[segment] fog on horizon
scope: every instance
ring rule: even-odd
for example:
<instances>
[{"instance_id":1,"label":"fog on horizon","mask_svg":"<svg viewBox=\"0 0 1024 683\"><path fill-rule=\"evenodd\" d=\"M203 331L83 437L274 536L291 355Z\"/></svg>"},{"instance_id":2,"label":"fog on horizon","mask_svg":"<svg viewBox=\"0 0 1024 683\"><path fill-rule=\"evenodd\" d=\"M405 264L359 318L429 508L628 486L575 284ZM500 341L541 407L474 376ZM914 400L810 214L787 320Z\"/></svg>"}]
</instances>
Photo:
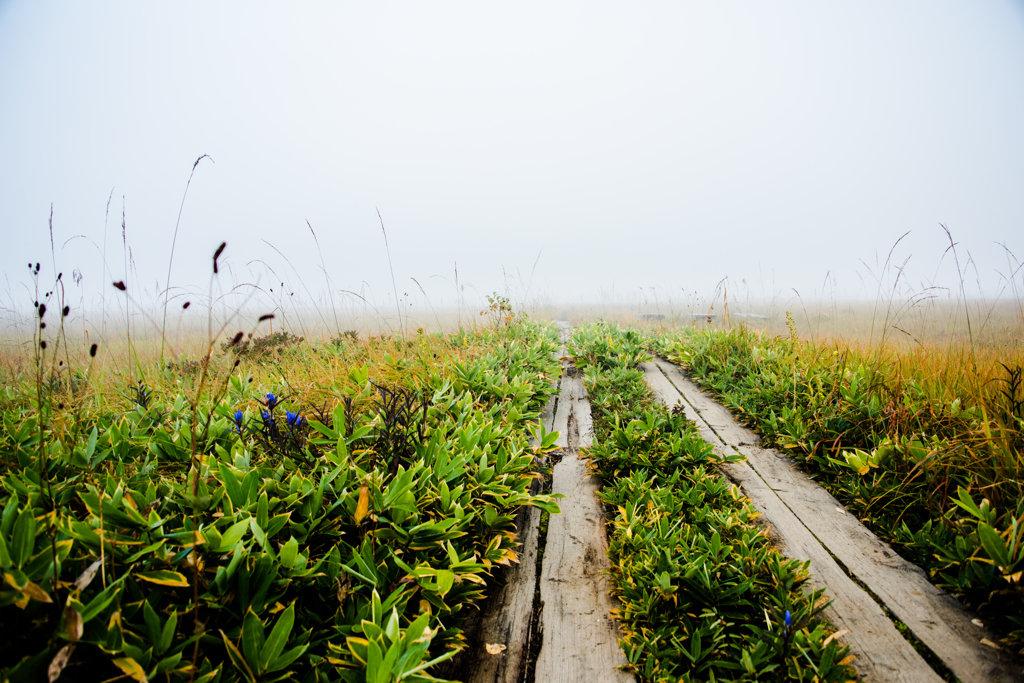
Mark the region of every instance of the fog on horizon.
<instances>
[{"instance_id":1,"label":"fog on horizon","mask_svg":"<svg viewBox=\"0 0 1024 683\"><path fill-rule=\"evenodd\" d=\"M140 306L162 302L168 282L168 258L185 187L198 157L181 217L170 283L176 303L208 292L212 252L226 240L216 292L258 284L260 301L294 293L303 304L365 298L384 311L403 306L476 309L495 290L537 307L599 302L629 308L711 301L726 291L734 302L874 298L896 285L906 297L930 289L936 297L1019 298L1024 291L1019 260L1024 252L1024 2L768 3L529 4L504 7L466 3L363 5L132 4L124 2L52 5L17 1L0 2L0 221L6 310L32 305L27 262L41 262L41 287L62 270L71 301L89 309L115 297L112 281L124 281ZM955 258L941 223L958 243ZM52 204L54 260L48 228Z\"/></svg>"}]
</instances>

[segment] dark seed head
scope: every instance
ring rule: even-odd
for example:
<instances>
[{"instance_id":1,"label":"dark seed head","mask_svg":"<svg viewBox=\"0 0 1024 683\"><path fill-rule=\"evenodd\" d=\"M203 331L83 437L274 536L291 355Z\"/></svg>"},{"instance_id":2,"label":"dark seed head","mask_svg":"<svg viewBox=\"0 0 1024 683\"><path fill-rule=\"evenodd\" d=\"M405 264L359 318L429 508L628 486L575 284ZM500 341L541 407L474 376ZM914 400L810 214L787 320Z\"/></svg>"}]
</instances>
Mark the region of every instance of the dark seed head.
<instances>
[{"instance_id":1,"label":"dark seed head","mask_svg":"<svg viewBox=\"0 0 1024 683\"><path fill-rule=\"evenodd\" d=\"M124 282L122 281L117 281L113 283L113 286L117 289L121 291L126 291L126 286Z\"/></svg>"},{"instance_id":2,"label":"dark seed head","mask_svg":"<svg viewBox=\"0 0 1024 683\"><path fill-rule=\"evenodd\" d=\"M45 350L47 346L47 342L45 340L41 340L40 343L40 348L44 350Z\"/></svg>"},{"instance_id":3,"label":"dark seed head","mask_svg":"<svg viewBox=\"0 0 1024 683\"><path fill-rule=\"evenodd\" d=\"M45 303L43 304L39 304L38 309L38 314L41 319L44 316L47 309Z\"/></svg>"},{"instance_id":4,"label":"dark seed head","mask_svg":"<svg viewBox=\"0 0 1024 683\"><path fill-rule=\"evenodd\" d=\"M232 347L238 344L244 336L244 332L240 331L234 336L230 343L231 348Z\"/></svg>"},{"instance_id":5,"label":"dark seed head","mask_svg":"<svg viewBox=\"0 0 1024 683\"><path fill-rule=\"evenodd\" d=\"M183 310L190 308L191 302L187 301L182 305Z\"/></svg>"},{"instance_id":6,"label":"dark seed head","mask_svg":"<svg viewBox=\"0 0 1024 683\"><path fill-rule=\"evenodd\" d=\"M233 365L233 367L237 367L240 363L240 359L236 359Z\"/></svg>"},{"instance_id":7,"label":"dark seed head","mask_svg":"<svg viewBox=\"0 0 1024 683\"><path fill-rule=\"evenodd\" d=\"M217 249L214 254L213 259L213 271L216 275L218 272L218 260L220 256L226 247L226 242L222 242Z\"/></svg>"},{"instance_id":8,"label":"dark seed head","mask_svg":"<svg viewBox=\"0 0 1024 683\"><path fill-rule=\"evenodd\" d=\"M61 403L58 403L58 409L63 410L65 406L63 402L59 402Z\"/></svg>"},{"instance_id":9,"label":"dark seed head","mask_svg":"<svg viewBox=\"0 0 1024 683\"><path fill-rule=\"evenodd\" d=\"M66 305L63 309L62 312L62 317L67 317L70 311L70 307Z\"/></svg>"},{"instance_id":10,"label":"dark seed head","mask_svg":"<svg viewBox=\"0 0 1024 683\"><path fill-rule=\"evenodd\" d=\"M93 343L90 348L89 355L94 358L96 355L98 349L98 345L95 343Z\"/></svg>"},{"instance_id":11,"label":"dark seed head","mask_svg":"<svg viewBox=\"0 0 1024 683\"><path fill-rule=\"evenodd\" d=\"M271 313L269 314L265 314L260 316L258 320L258 322L264 322L262 321L270 320L275 318L275 314Z\"/></svg>"},{"instance_id":12,"label":"dark seed head","mask_svg":"<svg viewBox=\"0 0 1024 683\"><path fill-rule=\"evenodd\" d=\"M46 327L46 323L44 322L40 322L40 329L45 329Z\"/></svg>"}]
</instances>

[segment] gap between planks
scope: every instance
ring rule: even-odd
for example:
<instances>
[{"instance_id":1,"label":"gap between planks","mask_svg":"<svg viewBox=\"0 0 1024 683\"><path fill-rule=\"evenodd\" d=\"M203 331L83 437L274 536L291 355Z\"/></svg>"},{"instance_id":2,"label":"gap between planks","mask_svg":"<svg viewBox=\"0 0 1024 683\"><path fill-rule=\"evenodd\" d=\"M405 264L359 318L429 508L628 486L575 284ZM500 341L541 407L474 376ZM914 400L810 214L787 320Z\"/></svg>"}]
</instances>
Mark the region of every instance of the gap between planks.
<instances>
[{"instance_id":1,"label":"gap between planks","mask_svg":"<svg viewBox=\"0 0 1024 683\"><path fill-rule=\"evenodd\" d=\"M694 420L707 440L723 452L734 451L746 457L746 462L722 467L726 474L736 481L773 526L785 554L812 562L813 582L826 587L834 601L826 616L835 626L852 630L844 639L854 652L859 672L867 680L938 680L936 673L919 669L927 664L906 641L870 595L848 578L847 571L858 579L964 683L1022 680L1021 669L1003 654L981 643L982 638L994 643L994 636L971 621L973 616L953 598L930 583L921 569L901 558L826 491L778 451L761 448L759 438L736 421L727 409L704 394L679 367L661 359L644 365L645 375L657 394L668 404L681 403L689 418ZM898 659L914 664L912 670L903 669L890 655L898 653ZM845 565L846 572L838 565L833 556Z\"/></svg>"}]
</instances>

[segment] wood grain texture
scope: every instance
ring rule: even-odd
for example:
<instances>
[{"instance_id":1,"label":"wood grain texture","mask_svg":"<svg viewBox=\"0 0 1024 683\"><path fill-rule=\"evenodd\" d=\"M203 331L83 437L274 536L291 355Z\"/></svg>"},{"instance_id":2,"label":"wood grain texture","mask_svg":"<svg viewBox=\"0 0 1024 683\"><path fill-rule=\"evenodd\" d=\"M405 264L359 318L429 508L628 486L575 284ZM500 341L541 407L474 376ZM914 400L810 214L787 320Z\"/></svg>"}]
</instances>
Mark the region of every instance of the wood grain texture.
<instances>
[{"instance_id":1,"label":"wood grain texture","mask_svg":"<svg viewBox=\"0 0 1024 683\"><path fill-rule=\"evenodd\" d=\"M857 656L854 664L864 681L937 682L942 680L900 634L892 622L868 593L853 582L822 545L774 491L745 463L732 463L721 468L728 478L739 485L771 527L770 536L783 555L803 561L810 559L811 583L816 587L827 588L827 595L834 601L822 614L838 629L851 631L840 639ZM695 422L703 437L713 445L718 453L733 452L718 436L653 363L645 363L643 367L646 379L658 398L669 406L682 405L688 418Z\"/></svg>"},{"instance_id":2,"label":"wood grain texture","mask_svg":"<svg viewBox=\"0 0 1024 683\"><path fill-rule=\"evenodd\" d=\"M974 615L947 593L930 583L924 571L900 556L868 529L837 500L794 464L789 457L776 450L761 448L758 436L738 423L728 410L708 396L677 366L659 358L656 365L723 442L745 456L760 479L777 494L814 536L901 621L962 681L1018 681L1024 679L1024 671L1007 656L981 643L982 638L996 643L998 637L972 622Z\"/></svg>"},{"instance_id":3,"label":"wood grain texture","mask_svg":"<svg viewBox=\"0 0 1024 683\"><path fill-rule=\"evenodd\" d=\"M618 643L619 629L609 613L618 605L609 593L605 570L608 566L604 508L596 494L601 482L589 473L576 449L591 445L593 437L592 419L584 385L572 366L567 366L563 379L553 427L560 431L561 460L554 464L552 490L565 496L559 502L562 513L550 517L541 576L543 641L536 665L535 680L556 683L623 683L634 680L634 675L616 668L628 664Z\"/></svg>"}]
</instances>

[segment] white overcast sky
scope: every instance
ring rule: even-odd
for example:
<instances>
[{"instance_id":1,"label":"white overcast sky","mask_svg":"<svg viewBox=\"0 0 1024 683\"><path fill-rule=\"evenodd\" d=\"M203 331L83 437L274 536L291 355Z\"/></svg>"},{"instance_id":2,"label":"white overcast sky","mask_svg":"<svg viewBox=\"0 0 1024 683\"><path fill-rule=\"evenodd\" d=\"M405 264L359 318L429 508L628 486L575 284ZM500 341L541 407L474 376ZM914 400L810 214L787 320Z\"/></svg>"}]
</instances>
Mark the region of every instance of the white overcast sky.
<instances>
[{"instance_id":1,"label":"white overcast sky","mask_svg":"<svg viewBox=\"0 0 1024 683\"><path fill-rule=\"evenodd\" d=\"M955 283L940 222L970 251L985 291L997 292L1008 265L1001 243L1024 259L1024 2L1005 0L856 1L852 2L274 3L0 2L0 259L11 301L24 298L28 260L52 270L47 224L52 204L58 270L84 272L83 292L94 298L114 279L125 279L120 230L122 205L136 270L127 279L136 297L150 301L166 285L168 256L185 183L197 156L213 157L198 166L185 204L171 286L206 286L213 249L224 239L230 279L273 284L267 266L298 290L297 270L311 292L327 288L306 220L317 232L334 289L371 291L382 301L392 290L377 209L386 223L399 295L415 292L415 277L440 305L453 300L453 271L482 294L527 279L539 254L531 295L566 300L620 296L653 286L673 297L710 292L723 277L754 292L821 291L829 271L840 295L875 295L870 273L901 234L911 231L896 253L915 285ZM100 274L106 204L112 192L106 250L109 274Z\"/></svg>"}]
</instances>

